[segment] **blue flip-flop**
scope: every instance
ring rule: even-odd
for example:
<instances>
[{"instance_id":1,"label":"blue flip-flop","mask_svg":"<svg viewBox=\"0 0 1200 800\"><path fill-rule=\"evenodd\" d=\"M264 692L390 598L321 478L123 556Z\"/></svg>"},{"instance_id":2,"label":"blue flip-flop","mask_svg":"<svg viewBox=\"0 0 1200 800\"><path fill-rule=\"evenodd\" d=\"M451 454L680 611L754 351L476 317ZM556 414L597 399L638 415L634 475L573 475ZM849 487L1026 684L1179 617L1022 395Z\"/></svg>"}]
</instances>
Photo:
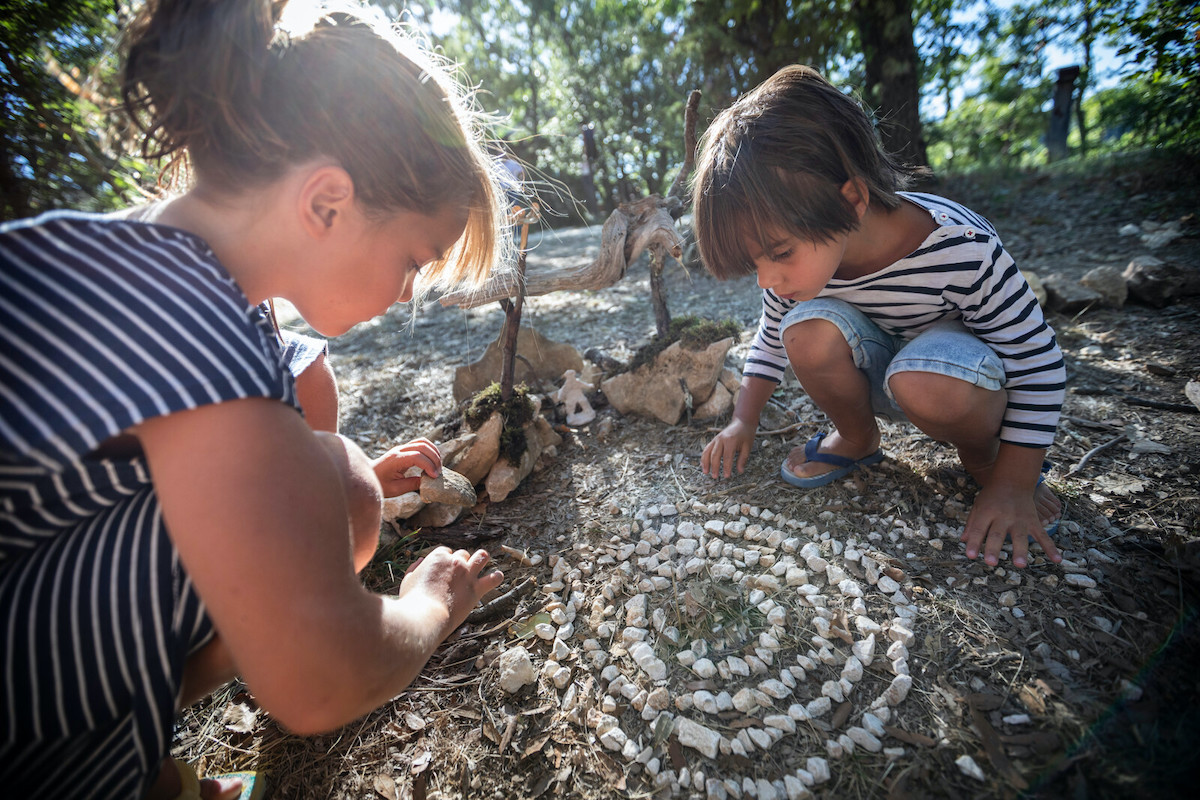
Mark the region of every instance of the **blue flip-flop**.
<instances>
[{"instance_id":1,"label":"blue flip-flop","mask_svg":"<svg viewBox=\"0 0 1200 800\"><path fill-rule=\"evenodd\" d=\"M839 468L823 474L807 478L795 476L788 468L786 458L781 467L781 478L790 485L801 488L814 488L826 485L844 477L859 467L875 464L885 459L881 449L857 460L835 454L819 452L819 445L825 436L824 432L814 435L805 445L805 461L831 464Z\"/></svg>"}]
</instances>

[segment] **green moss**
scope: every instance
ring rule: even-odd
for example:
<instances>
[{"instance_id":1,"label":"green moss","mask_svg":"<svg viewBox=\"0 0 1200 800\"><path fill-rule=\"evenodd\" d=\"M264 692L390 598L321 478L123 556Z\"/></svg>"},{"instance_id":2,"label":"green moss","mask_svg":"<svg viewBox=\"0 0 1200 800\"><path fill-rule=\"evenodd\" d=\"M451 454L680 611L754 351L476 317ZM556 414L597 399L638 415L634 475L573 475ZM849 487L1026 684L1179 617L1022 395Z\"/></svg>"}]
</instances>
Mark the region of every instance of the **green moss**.
<instances>
[{"instance_id":1,"label":"green moss","mask_svg":"<svg viewBox=\"0 0 1200 800\"><path fill-rule=\"evenodd\" d=\"M517 464L527 448L524 426L534 419L537 407L528 396L529 390L525 384L516 385L508 401L501 400L500 384L492 383L473 397L464 409L464 417L471 430L477 430L496 412L501 413L502 427L500 438L500 454L512 464Z\"/></svg>"},{"instance_id":2,"label":"green moss","mask_svg":"<svg viewBox=\"0 0 1200 800\"><path fill-rule=\"evenodd\" d=\"M656 336L652 341L638 350L630 364L629 371L633 371L646 364L650 363L664 350L677 341L685 348L691 350L701 350L718 341L731 337L738 341L743 327L733 319L717 321L687 315L671 319L668 336L661 338Z\"/></svg>"}]
</instances>

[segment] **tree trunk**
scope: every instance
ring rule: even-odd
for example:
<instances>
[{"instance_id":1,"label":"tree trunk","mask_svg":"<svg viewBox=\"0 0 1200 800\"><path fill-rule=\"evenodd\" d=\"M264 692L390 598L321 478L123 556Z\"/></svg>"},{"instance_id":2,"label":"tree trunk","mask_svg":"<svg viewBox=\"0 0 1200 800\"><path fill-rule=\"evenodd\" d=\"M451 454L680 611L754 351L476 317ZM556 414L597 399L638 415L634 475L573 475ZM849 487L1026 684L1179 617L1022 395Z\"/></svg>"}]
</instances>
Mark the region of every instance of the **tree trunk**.
<instances>
[{"instance_id":1,"label":"tree trunk","mask_svg":"<svg viewBox=\"0 0 1200 800\"><path fill-rule=\"evenodd\" d=\"M1046 143L1048 160L1052 162L1066 157L1069 153L1067 140L1069 131L1072 102L1075 89L1075 81L1081 71L1078 65L1057 69L1057 78L1054 91L1053 106L1050 117Z\"/></svg>"},{"instance_id":2,"label":"tree trunk","mask_svg":"<svg viewBox=\"0 0 1200 800\"><path fill-rule=\"evenodd\" d=\"M926 166L928 162L919 113L920 85L920 65L913 39L912 0L854 0L852 7L866 63L866 82L864 97L875 111L884 148L904 162L914 166Z\"/></svg>"}]
</instances>

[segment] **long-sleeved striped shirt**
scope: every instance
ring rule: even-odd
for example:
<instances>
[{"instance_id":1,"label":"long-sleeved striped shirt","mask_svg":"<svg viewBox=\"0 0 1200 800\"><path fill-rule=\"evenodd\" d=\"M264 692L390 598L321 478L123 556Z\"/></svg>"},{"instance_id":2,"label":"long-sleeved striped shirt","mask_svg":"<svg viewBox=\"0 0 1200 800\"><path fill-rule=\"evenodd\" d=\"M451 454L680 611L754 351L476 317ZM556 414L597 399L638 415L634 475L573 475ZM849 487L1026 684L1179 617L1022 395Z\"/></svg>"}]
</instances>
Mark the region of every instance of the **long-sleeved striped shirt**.
<instances>
[{"instance_id":1,"label":"long-sleeved striped shirt","mask_svg":"<svg viewBox=\"0 0 1200 800\"><path fill-rule=\"evenodd\" d=\"M850 280L831 279L818 296L842 300L858 308L886 333L911 339L935 323L945 319L958 319L999 355L1005 368L1008 402L1000 434L1001 441L1029 447L1048 447L1053 440L1065 391L1065 368L1054 332L1046 322L1034 294L988 220L959 204L931 194L904 192L899 194L929 212L939 227L910 255L871 275ZM783 316L799 302L782 299L769 290L763 290L763 314L743 372L779 383L788 364L778 328Z\"/></svg>"}]
</instances>

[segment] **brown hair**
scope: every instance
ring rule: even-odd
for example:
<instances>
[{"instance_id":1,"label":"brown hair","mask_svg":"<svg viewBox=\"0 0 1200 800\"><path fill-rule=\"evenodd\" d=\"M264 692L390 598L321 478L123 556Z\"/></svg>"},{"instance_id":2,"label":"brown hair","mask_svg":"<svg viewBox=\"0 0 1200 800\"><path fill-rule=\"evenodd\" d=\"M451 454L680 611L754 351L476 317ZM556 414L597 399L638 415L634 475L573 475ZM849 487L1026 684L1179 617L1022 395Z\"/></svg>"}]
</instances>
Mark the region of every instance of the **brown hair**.
<instances>
[{"instance_id":1,"label":"brown hair","mask_svg":"<svg viewBox=\"0 0 1200 800\"><path fill-rule=\"evenodd\" d=\"M764 253L772 246L771 232L783 231L807 241L824 242L857 227L859 218L840 190L847 181L854 178L867 187L871 205L891 209L900 206L896 191L907 186L917 171L900 165L883 151L869 117L855 100L838 90L810 67L794 65L782 69L720 114L703 134L693 186L694 226L702 260L714 277L725 279L755 272L749 245L752 239Z\"/></svg>"},{"instance_id":2,"label":"brown hair","mask_svg":"<svg viewBox=\"0 0 1200 800\"><path fill-rule=\"evenodd\" d=\"M147 157L184 157L197 179L228 193L263 185L280 177L291 167L322 156L333 159L350 175L364 212L380 218L402 209L431 215L447 209L466 210L466 232L444 258L423 271L423 282L444 286L460 282L480 283L507 246L507 237L497 236L506 219L494 165L480 144L480 115L470 104L470 98L411 36L346 13L326 14L305 35L289 36L276 28L287 0L149 0L126 33L126 62L121 91L126 109L145 134L142 150Z\"/></svg>"}]
</instances>

